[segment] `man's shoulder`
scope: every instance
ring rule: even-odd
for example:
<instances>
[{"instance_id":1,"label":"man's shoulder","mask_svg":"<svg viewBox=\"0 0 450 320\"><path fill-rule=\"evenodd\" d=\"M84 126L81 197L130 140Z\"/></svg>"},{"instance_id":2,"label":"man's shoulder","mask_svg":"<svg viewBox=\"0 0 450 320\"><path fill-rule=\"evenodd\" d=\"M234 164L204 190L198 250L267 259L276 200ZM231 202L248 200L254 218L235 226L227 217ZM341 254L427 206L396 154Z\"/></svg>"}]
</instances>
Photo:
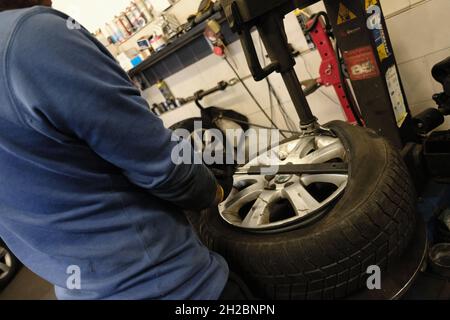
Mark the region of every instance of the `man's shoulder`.
<instances>
[{"instance_id":1,"label":"man's shoulder","mask_svg":"<svg viewBox=\"0 0 450 320\"><path fill-rule=\"evenodd\" d=\"M16 38L26 37L24 38L35 37L41 33L43 35L48 35L49 31L57 26L63 26L68 18L69 17L58 11L47 7L39 6L34 6L36 7L14 10L9 10L0 12L0 48L8 49L12 42L16 41Z\"/></svg>"},{"instance_id":2,"label":"man's shoulder","mask_svg":"<svg viewBox=\"0 0 450 320\"><path fill-rule=\"evenodd\" d=\"M51 8L40 6L35 6L30 8L13 10L8 10L0 12L0 22L1 30L8 30L12 32L19 27L28 20L36 20L40 21L51 20L55 20L68 19L68 16L58 11Z\"/></svg>"},{"instance_id":3,"label":"man's shoulder","mask_svg":"<svg viewBox=\"0 0 450 320\"><path fill-rule=\"evenodd\" d=\"M46 9L39 6L34 7L22 9L9 10L1 11L0 14L0 24L3 26L9 26L10 28L14 28L18 23L21 19L25 18L28 16L40 13L41 11Z\"/></svg>"},{"instance_id":4,"label":"man's shoulder","mask_svg":"<svg viewBox=\"0 0 450 320\"><path fill-rule=\"evenodd\" d=\"M17 100L17 96L21 96L16 91L22 86L17 84L20 79L24 79L19 75L27 74L43 63L45 59L52 59L47 57L48 52L54 49L55 46L63 47L63 44L58 44L55 35L60 35L65 36L66 30L67 16L57 11L50 8L39 6L25 9L11 10L0 12L0 92L8 92L9 94L0 95L0 105L10 104L13 108L4 108L0 113L0 117L11 119L17 118L11 111L15 109L16 114L20 113ZM4 111L8 109L9 112Z\"/></svg>"}]
</instances>

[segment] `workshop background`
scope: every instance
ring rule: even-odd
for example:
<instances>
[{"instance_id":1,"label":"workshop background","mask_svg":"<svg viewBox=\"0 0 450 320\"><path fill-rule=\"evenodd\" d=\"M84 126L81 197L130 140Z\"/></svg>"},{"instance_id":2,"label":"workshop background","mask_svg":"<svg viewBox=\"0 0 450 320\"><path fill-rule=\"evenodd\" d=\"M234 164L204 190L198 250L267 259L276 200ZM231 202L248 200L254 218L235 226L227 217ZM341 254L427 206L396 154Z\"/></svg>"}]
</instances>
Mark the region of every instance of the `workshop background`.
<instances>
[{"instance_id":1,"label":"workshop background","mask_svg":"<svg viewBox=\"0 0 450 320\"><path fill-rule=\"evenodd\" d=\"M384 13L395 55L410 108L413 116L425 110L436 106L433 95L442 91L442 86L432 78L431 70L434 65L450 55L450 38L445 30L450 30L450 20L448 16L450 9L450 0L380 0ZM212 54L163 80L177 99L191 96L198 90L211 88L221 81L228 81L236 76L224 59ZM53 7L69 15L78 21L94 34L130 4L130 0L53 0ZM228 46L228 58L255 97L279 128L289 129L279 108L270 108L271 96L266 81L256 82L252 78L240 43L236 41ZM205 97L201 103L205 106L213 106L234 110L247 116L250 122L264 126L272 126L268 120L247 92L239 84L228 87L225 92L219 92ZM301 80L315 79L319 77L319 70L321 59L318 52L309 48L297 18L293 12L286 17L285 23L289 41L300 54L296 59L296 71ZM54 299L53 287L24 268L7 289L0 294L0 299ZM307 98L320 123L326 123L333 120L346 120L333 87L322 87ZM200 116L200 109L192 102L162 114L161 117L167 127L184 119ZM279 74L272 74L269 79L285 107L293 125L298 127L299 119L286 89ZM165 12L174 15L181 24L191 15L197 11L201 0L178 0ZM137 49L137 40L141 37L151 34L152 24L150 23L121 44L108 44L107 49L115 56L132 49ZM142 92L150 105L166 102L160 89L154 85ZM265 52L260 46L258 36L255 32L254 38L261 61L265 60ZM320 2L308 8L311 13L325 10L324 3ZM446 117L446 122L438 130L450 129L450 120Z\"/></svg>"},{"instance_id":2,"label":"workshop background","mask_svg":"<svg viewBox=\"0 0 450 320\"><path fill-rule=\"evenodd\" d=\"M450 0L380 0L387 21L388 31L390 35L404 87L413 116L428 108L436 106L431 97L443 89L431 76L431 69L437 63L450 55L450 38L444 30L450 30L450 21L447 16L450 11ZM190 96L197 90L210 88L223 80L227 81L235 76L223 58L211 55L164 80L176 97ZM93 32L128 5L128 0L109 1L105 0L90 1L86 0L76 1L54 0L54 7L70 15ZM320 56L317 51L310 51L295 14L291 12L285 20L286 29L290 42L301 54L297 59L296 69L301 81L319 77ZM239 85L227 89L226 94L218 93L205 98L203 105L235 110L249 117L250 122L266 126L271 125L243 88ZM324 123L337 119L345 120L333 87L322 87L318 92L309 96L308 100L320 122ZM168 127L184 118L199 116L199 109L192 103L162 115L163 120ZM167 12L176 16L180 22L185 21L189 15L197 11L200 0L179 0ZM288 94L278 74L273 74L270 79L293 121L297 126L299 121ZM247 77L250 73L240 43L235 42L228 47L232 62L236 65L241 77ZM244 81L270 115L269 91L265 82L255 82L251 77ZM156 85L142 92L150 104L163 102L164 99ZM147 32L145 28L118 48L124 51L136 45L136 39ZM273 119L280 128L287 129L278 108L273 111ZM312 13L326 9L321 2L310 7ZM450 122L448 118L446 123L439 129L450 129Z\"/></svg>"}]
</instances>

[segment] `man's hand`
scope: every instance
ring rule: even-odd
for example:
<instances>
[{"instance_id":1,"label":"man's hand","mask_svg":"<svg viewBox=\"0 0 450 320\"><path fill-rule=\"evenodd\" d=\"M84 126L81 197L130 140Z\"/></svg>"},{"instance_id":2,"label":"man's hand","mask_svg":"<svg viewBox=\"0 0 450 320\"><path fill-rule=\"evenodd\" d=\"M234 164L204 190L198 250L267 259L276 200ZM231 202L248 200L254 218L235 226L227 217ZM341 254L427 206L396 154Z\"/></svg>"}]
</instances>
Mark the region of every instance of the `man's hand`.
<instances>
[{"instance_id":1,"label":"man's hand","mask_svg":"<svg viewBox=\"0 0 450 320\"><path fill-rule=\"evenodd\" d=\"M216 196L214 201L213 206L217 206L225 200L227 199L233 188L233 176L235 172L234 166L224 165L217 167L218 166L208 167L215 177L217 181Z\"/></svg>"},{"instance_id":2,"label":"man's hand","mask_svg":"<svg viewBox=\"0 0 450 320\"><path fill-rule=\"evenodd\" d=\"M218 206L221 203L225 200L225 194L223 189L218 183L216 190L216 196L213 204L211 205L214 207Z\"/></svg>"},{"instance_id":3,"label":"man's hand","mask_svg":"<svg viewBox=\"0 0 450 320\"><path fill-rule=\"evenodd\" d=\"M234 177L233 179L233 177L236 170L234 166L230 165L221 165L217 166L210 166L209 168L215 177L218 183L221 187L223 191L224 195L224 200L228 197L231 192L233 188Z\"/></svg>"}]
</instances>

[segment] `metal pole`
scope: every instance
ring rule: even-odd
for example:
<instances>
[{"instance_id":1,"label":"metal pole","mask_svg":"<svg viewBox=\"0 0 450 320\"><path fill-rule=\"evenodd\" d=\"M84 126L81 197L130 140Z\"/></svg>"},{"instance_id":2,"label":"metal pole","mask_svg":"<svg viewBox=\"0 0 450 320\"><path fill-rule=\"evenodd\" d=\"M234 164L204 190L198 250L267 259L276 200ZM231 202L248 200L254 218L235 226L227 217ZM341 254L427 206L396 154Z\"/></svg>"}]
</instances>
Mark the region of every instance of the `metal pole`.
<instances>
[{"instance_id":1,"label":"metal pole","mask_svg":"<svg viewBox=\"0 0 450 320\"><path fill-rule=\"evenodd\" d=\"M306 98L303 92L301 84L296 73L293 68L286 72L282 73L282 77L292 100L294 106L301 121L301 126L308 126L316 122L317 118L313 114Z\"/></svg>"}]
</instances>

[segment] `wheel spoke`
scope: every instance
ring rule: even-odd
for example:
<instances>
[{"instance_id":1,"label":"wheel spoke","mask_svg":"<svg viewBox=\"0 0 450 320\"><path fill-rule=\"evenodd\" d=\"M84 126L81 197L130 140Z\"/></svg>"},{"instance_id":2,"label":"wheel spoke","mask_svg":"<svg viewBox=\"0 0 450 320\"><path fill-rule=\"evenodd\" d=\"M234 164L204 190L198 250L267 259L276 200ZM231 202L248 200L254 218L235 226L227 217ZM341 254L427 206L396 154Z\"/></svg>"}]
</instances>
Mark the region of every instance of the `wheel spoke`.
<instances>
[{"instance_id":1,"label":"wheel spoke","mask_svg":"<svg viewBox=\"0 0 450 320\"><path fill-rule=\"evenodd\" d=\"M8 273L10 271L10 267L3 263L0 263L0 271L4 273Z\"/></svg>"},{"instance_id":2,"label":"wheel spoke","mask_svg":"<svg viewBox=\"0 0 450 320\"><path fill-rule=\"evenodd\" d=\"M308 186L314 183L330 183L338 187L344 184L348 181L348 175L334 174L316 174L314 175L303 175L301 178L302 183L307 186Z\"/></svg>"},{"instance_id":3,"label":"wheel spoke","mask_svg":"<svg viewBox=\"0 0 450 320\"><path fill-rule=\"evenodd\" d=\"M244 183L247 181L256 181L239 192L233 191L231 195L223 205L223 213L227 215L237 215L239 210L246 204L253 201L257 199L262 192L264 191L265 183L263 180L263 177L256 177L246 176L239 179L234 183L237 185L240 183Z\"/></svg>"},{"instance_id":4,"label":"wheel spoke","mask_svg":"<svg viewBox=\"0 0 450 320\"><path fill-rule=\"evenodd\" d=\"M336 141L336 142L329 145L323 148L317 150L303 158L302 161L304 163L316 164L321 163L325 163L331 160L336 159L343 159L345 155L345 149L340 141Z\"/></svg>"},{"instance_id":5,"label":"wheel spoke","mask_svg":"<svg viewBox=\"0 0 450 320\"><path fill-rule=\"evenodd\" d=\"M5 248L1 247L0 248L0 259L1 259L6 256L7 252L7 250Z\"/></svg>"},{"instance_id":6,"label":"wheel spoke","mask_svg":"<svg viewBox=\"0 0 450 320\"><path fill-rule=\"evenodd\" d=\"M293 149L290 145L285 146L284 148L280 147L280 151L289 154L285 161L287 162L291 162L295 164L299 163L300 159L301 158L307 155L310 151L314 149L314 138L310 137L311 138L306 138L299 140Z\"/></svg>"},{"instance_id":7,"label":"wheel spoke","mask_svg":"<svg viewBox=\"0 0 450 320\"><path fill-rule=\"evenodd\" d=\"M277 153L275 150L271 150L259 156L257 161L257 165L262 166L275 166L280 164L279 154L278 150Z\"/></svg>"},{"instance_id":8,"label":"wheel spoke","mask_svg":"<svg viewBox=\"0 0 450 320\"><path fill-rule=\"evenodd\" d=\"M334 143L338 140L337 139L333 137L325 136L319 136L321 137L316 137L315 142L317 149L325 148L325 147Z\"/></svg>"},{"instance_id":9,"label":"wheel spoke","mask_svg":"<svg viewBox=\"0 0 450 320\"><path fill-rule=\"evenodd\" d=\"M320 207L320 203L311 195L301 183L297 183L282 190L282 196L288 199L294 209L295 209L298 216L303 216L312 211Z\"/></svg>"},{"instance_id":10,"label":"wheel spoke","mask_svg":"<svg viewBox=\"0 0 450 320\"><path fill-rule=\"evenodd\" d=\"M276 192L272 191L267 191L267 190L261 193L255 203L250 210L248 214L242 223L242 226L248 228L257 227L269 223L269 217L270 213L268 209L269 203L274 200L274 196L276 196Z\"/></svg>"},{"instance_id":11,"label":"wheel spoke","mask_svg":"<svg viewBox=\"0 0 450 320\"><path fill-rule=\"evenodd\" d=\"M330 174L326 174L320 175L305 175L301 177L301 180L305 185L309 185L313 183L329 183L335 185L337 188L331 195L320 204L325 205L329 203L338 196L344 191L348 183L348 175Z\"/></svg>"}]
</instances>

